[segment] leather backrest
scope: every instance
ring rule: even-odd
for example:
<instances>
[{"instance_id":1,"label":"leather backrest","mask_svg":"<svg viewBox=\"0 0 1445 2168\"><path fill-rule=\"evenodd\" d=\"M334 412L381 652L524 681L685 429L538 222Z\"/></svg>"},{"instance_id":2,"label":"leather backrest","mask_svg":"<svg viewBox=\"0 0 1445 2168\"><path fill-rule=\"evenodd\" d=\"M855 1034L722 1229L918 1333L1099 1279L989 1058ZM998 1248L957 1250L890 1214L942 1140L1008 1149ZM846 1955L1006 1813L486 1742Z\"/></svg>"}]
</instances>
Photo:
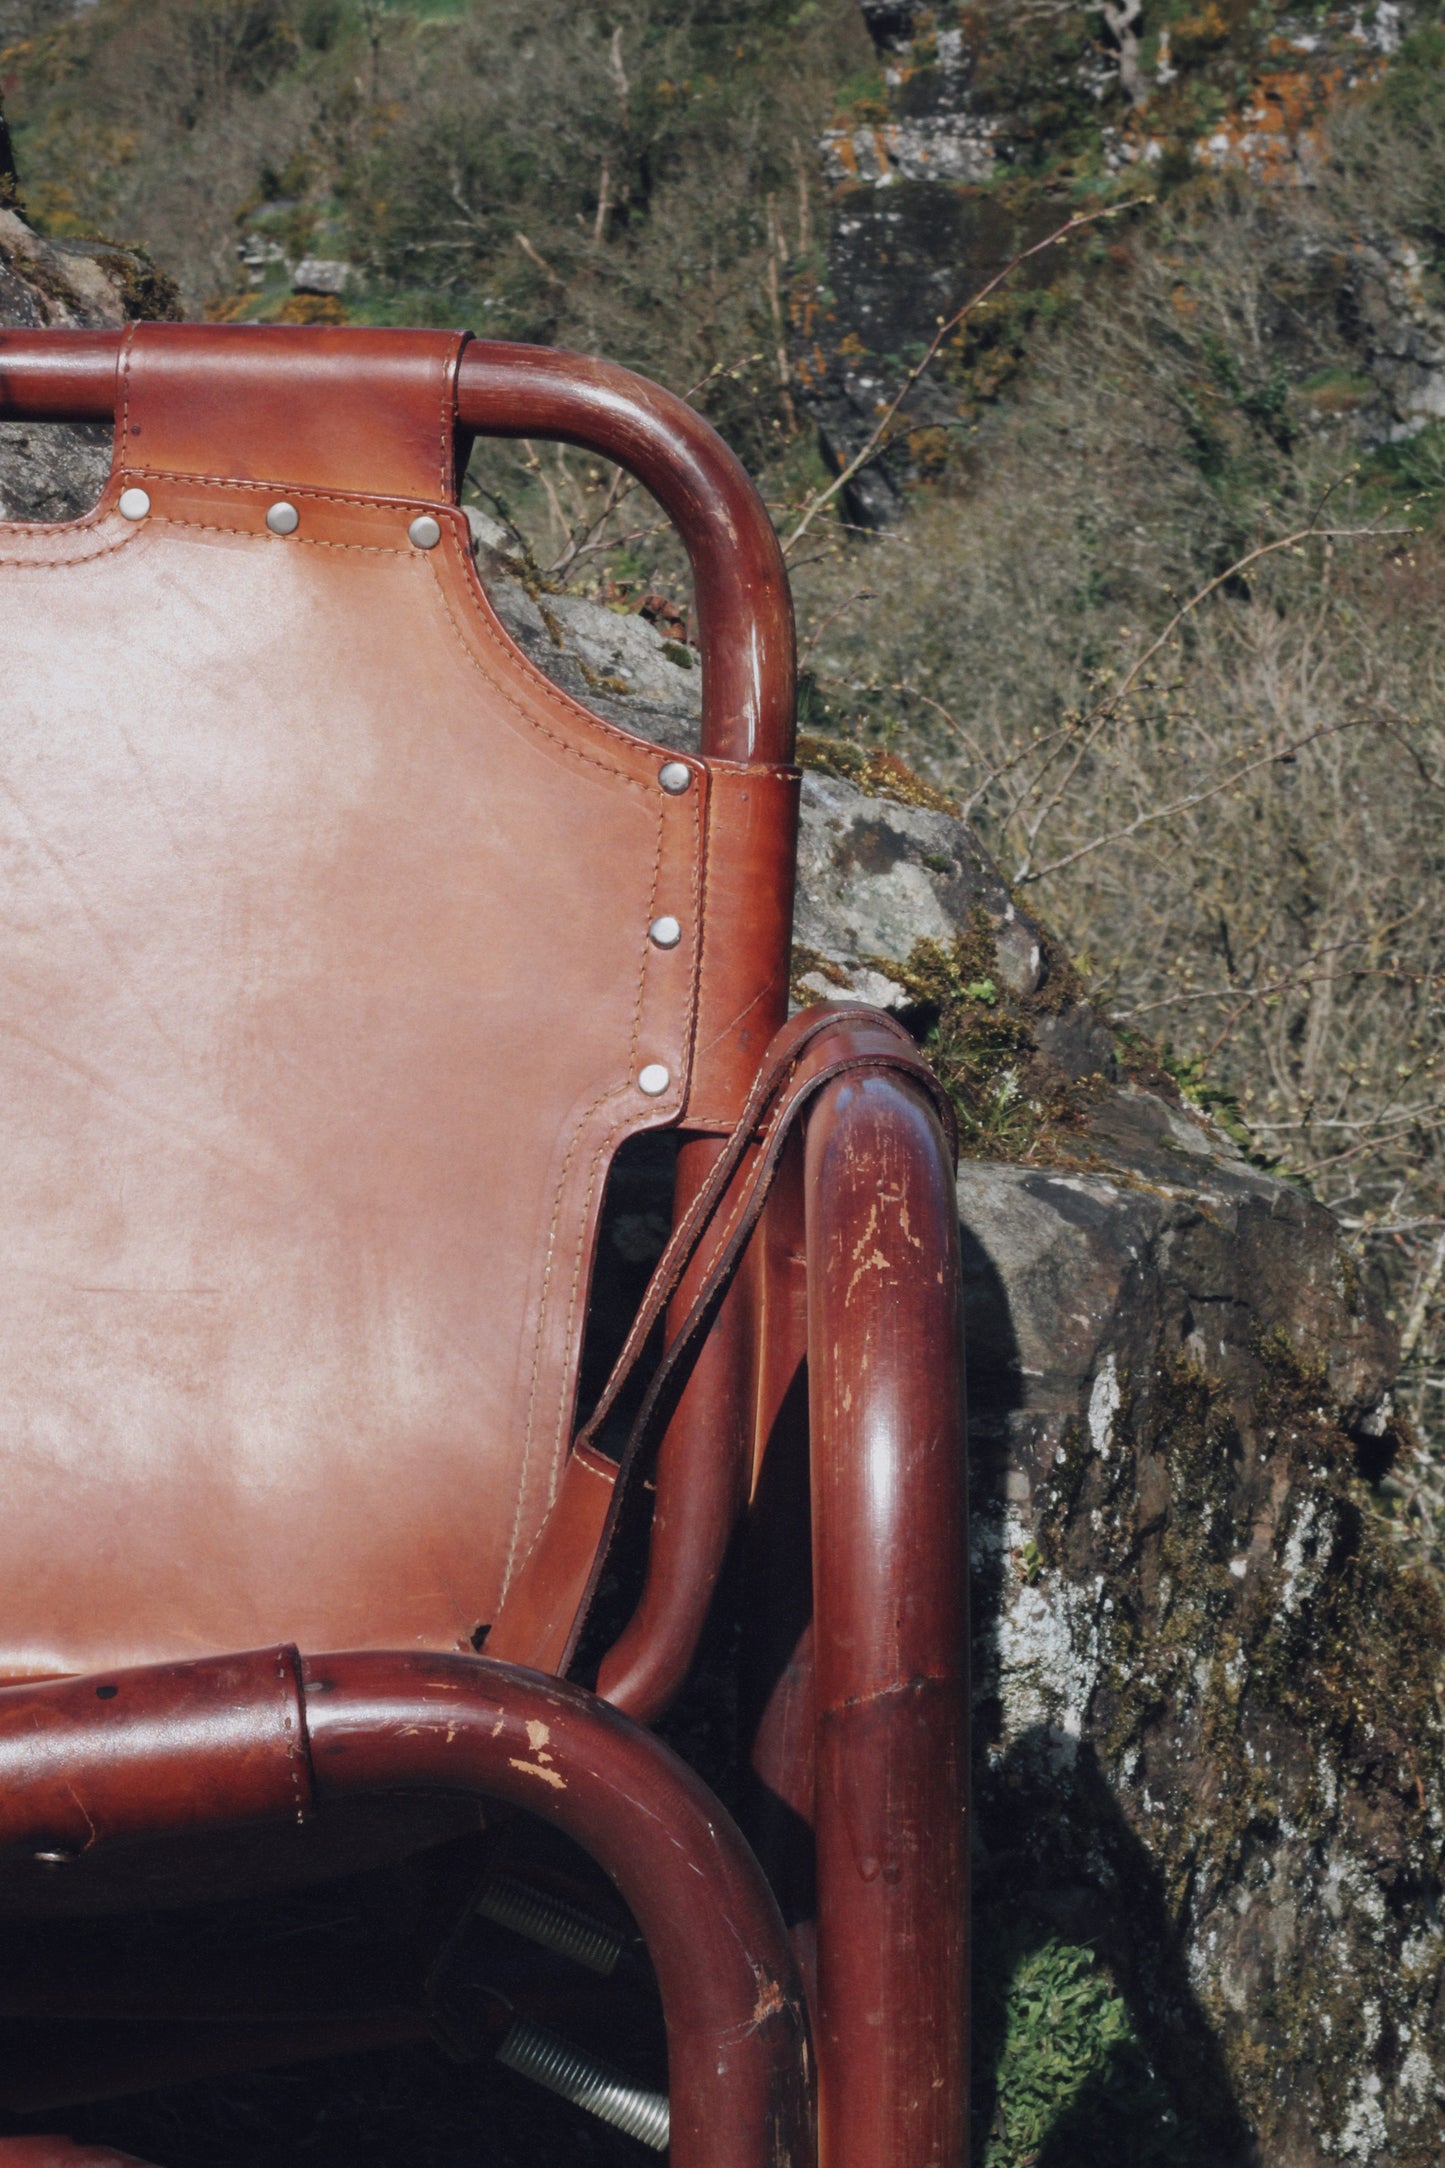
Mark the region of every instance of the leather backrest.
<instances>
[{"instance_id":1,"label":"leather backrest","mask_svg":"<svg viewBox=\"0 0 1445 2168\"><path fill-rule=\"evenodd\" d=\"M0 1155L0 1677L23 1678L294 1640L304 1647L470 1647L530 1550L566 1460L597 1213L613 1152L644 1127L730 1120L750 1055L775 1024L785 926L764 910L751 938L776 951L751 1023L736 1012L750 866L790 835L792 776L685 757L686 788L663 788L659 750L591 716L544 680L506 637L478 585L452 479L456 336L143 325L128 335L117 402L117 467L98 510L70 527L0 527ZM648 938L662 914L682 924L672 949Z\"/></svg>"}]
</instances>

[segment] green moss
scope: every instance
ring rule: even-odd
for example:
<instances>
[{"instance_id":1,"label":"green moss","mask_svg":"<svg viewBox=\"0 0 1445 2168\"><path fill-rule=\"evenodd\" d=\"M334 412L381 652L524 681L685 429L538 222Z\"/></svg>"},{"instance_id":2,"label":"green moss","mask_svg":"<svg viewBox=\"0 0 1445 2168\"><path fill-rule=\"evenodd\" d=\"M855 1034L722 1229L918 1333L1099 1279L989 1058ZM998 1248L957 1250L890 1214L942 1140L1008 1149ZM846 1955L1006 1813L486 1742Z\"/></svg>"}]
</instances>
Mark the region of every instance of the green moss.
<instances>
[{"instance_id":1,"label":"green moss","mask_svg":"<svg viewBox=\"0 0 1445 2168\"><path fill-rule=\"evenodd\" d=\"M802 984L806 978L820 976L829 984L844 990L850 983L848 972L820 952L802 944L795 944L791 950L790 979L791 998L801 1006L809 1006L819 998L815 989Z\"/></svg>"},{"instance_id":2,"label":"green moss","mask_svg":"<svg viewBox=\"0 0 1445 2168\"><path fill-rule=\"evenodd\" d=\"M1259 1156L1236 1095L1227 1088L1212 1082L1206 1077L1202 1058L1176 1054L1172 1046L1165 1044L1159 1051L1159 1063L1174 1079L1185 1102L1208 1116L1253 1163L1267 1169L1277 1164L1277 1158Z\"/></svg>"},{"instance_id":3,"label":"green moss","mask_svg":"<svg viewBox=\"0 0 1445 2168\"><path fill-rule=\"evenodd\" d=\"M1088 1156L1084 1121L1100 1087L1071 1080L1039 1055L1033 1029L1034 1014L1060 1004L1076 984L1065 969L1044 998L1015 996L1000 975L993 927L985 910L975 905L965 930L950 944L920 939L903 964L879 959L879 967L904 986L916 1004L923 1049L952 1100L959 1119L960 1151L965 1156L1026 1160L1037 1163Z\"/></svg>"},{"instance_id":4,"label":"green moss","mask_svg":"<svg viewBox=\"0 0 1445 2168\"><path fill-rule=\"evenodd\" d=\"M1176 2168L1178 2122L1136 2036L1126 2007L1092 1948L1052 1938L1032 1947L1022 1944L982 1951L980 2033L996 2051L996 2095L991 2127L977 2137L975 2156L984 2168L1030 2168L1042 2158L1087 2157L1098 2162L1130 2162L1130 2168Z\"/></svg>"},{"instance_id":5,"label":"green moss","mask_svg":"<svg viewBox=\"0 0 1445 2168\"><path fill-rule=\"evenodd\" d=\"M886 798L894 802L958 816L958 805L890 752L841 739L805 733L797 740L797 760L801 767L841 778L855 785L865 796Z\"/></svg>"},{"instance_id":6,"label":"green moss","mask_svg":"<svg viewBox=\"0 0 1445 2168\"><path fill-rule=\"evenodd\" d=\"M97 262L115 283L126 319L134 321L180 321L184 314L179 289L175 281L157 266L147 251L137 246L102 250L97 253Z\"/></svg>"}]
</instances>

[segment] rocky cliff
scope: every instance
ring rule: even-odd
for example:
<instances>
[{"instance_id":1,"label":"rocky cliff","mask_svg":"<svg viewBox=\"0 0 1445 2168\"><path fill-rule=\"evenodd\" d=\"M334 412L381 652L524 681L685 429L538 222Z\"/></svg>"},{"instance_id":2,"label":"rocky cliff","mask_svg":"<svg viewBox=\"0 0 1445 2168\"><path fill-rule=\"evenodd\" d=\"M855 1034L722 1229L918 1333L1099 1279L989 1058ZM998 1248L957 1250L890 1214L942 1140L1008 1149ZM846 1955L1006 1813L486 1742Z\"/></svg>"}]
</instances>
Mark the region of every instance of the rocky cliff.
<instances>
[{"instance_id":1,"label":"rocky cliff","mask_svg":"<svg viewBox=\"0 0 1445 2168\"><path fill-rule=\"evenodd\" d=\"M794 289L793 356L805 404L836 467L858 452L939 322L1017 257L1109 193L1146 199L1203 175L1294 199L1271 238L1271 283L1289 296L1264 328L1276 369L1302 380L1328 362L1349 384L1360 443L1404 442L1445 415L1445 324L1426 251L1370 204L1331 202L1327 179L1331 130L1381 79L1409 33L1435 20L1428 5L1184 8L1123 0L1092 6L954 8L861 0L878 65L842 102L821 144L834 213L822 274ZM901 517L908 488L948 458L950 434L975 427L1021 358L1023 327L1045 295L1066 296L1073 262L1057 249L1023 266L991 313L946 345L938 366L908 395L892 449L849 483L848 507L855 524L879 528Z\"/></svg>"},{"instance_id":2,"label":"rocky cliff","mask_svg":"<svg viewBox=\"0 0 1445 2168\"><path fill-rule=\"evenodd\" d=\"M977 1703L980 2158L1013 2159L1022 2099L1041 2133L1030 2157L1063 2168L1083 2158L1318 2168L1330 2160L1435 2162L1445 2098L1445 1746L1438 1689L1445 1625L1432 1589L1405 1571L1372 1510L1370 1488L1398 1449L1389 1414L1394 1340L1325 1210L1254 1163L1231 1117L1191 1106L1147 1046L1119 1035L1089 1004L1047 928L1017 907L977 838L939 795L886 754L807 740L795 986L799 999L864 998L905 1016L957 1099L965 1145L958 1190L968 1285ZM477 518L478 557L501 617L538 662L571 690L658 742L695 742L699 678L690 652L643 624L525 577L503 529ZM1099 1952L1128 2017L1078 2069L1029 2074L1008 1989L1037 1951ZM117 273L90 255L57 255L0 212L0 322L116 322L127 306ZM93 433L11 428L0 439L0 493L11 517L69 517L95 495L106 457ZM628 1264L667 1204L664 1178L635 1197L622 1242ZM131 2143L176 2149L174 2112L162 2138L138 2125Z\"/></svg>"}]
</instances>

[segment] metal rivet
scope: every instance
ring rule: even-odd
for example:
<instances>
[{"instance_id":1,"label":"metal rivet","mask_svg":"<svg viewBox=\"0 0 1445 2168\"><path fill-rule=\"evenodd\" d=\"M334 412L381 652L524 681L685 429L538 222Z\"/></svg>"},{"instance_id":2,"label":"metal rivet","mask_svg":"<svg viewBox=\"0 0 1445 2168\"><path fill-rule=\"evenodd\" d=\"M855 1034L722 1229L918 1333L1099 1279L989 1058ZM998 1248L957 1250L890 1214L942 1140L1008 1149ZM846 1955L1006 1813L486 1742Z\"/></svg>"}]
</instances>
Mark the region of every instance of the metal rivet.
<instances>
[{"instance_id":1,"label":"metal rivet","mask_svg":"<svg viewBox=\"0 0 1445 2168\"><path fill-rule=\"evenodd\" d=\"M638 1077L638 1086L643 1093L649 1096L658 1096L667 1090L671 1080L668 1068L660 1063L652 1063L643 1068Z\"/></svg>"},{"instance_id":2,"label":"metal rivet","mask_svg":"<svg viewBox=\"0 0 1445 2168\"><path fill-rule=\"evenodd\" d=\"M122 492L118 501L118 508L123 517L133 521L142 519L148 515L151 509L151 498L147 491L139 487L130 487Z\"/></svg>"},{"instance_id":3,"label":"metal rivet","mask_svg":"<svg viewBox=\"0 0 1445 2168\"><path fill-rule=\"evenodd\" d=\"M300 516L295 506L284 500L271 505L266 514L266 525L271 532L283 536L292 534L298 528Z\"/></svg>"},{"instance_id":4,"label":"metal rivet","mask_svg":"<svg viewBox=\"0 0 1445 2168\"><path fill-rule=\"evenodd\" d=\"M670 794L680 794L688 789L692 779L692 771L683 761L673 760L664 764L659 772L659 781L662 788Z\"/></svg>"},{"instance_id":5,"label":"metal rivet","mask_svg":"<svg viewBox=\"0 0 1445 2168\"><path fill-rule=\"evenodd\" d=\"M409 540L417 549L430 550L439 545L442 529L436 518L428 514L421 514L412 520L408 529Z\"/></svg>"},{"instance_id":6,"label":"metal rivet","mask_svg":"<svg viewBox=\"0 0 1445 2168\"><path fill-rule=\"evenodd\" d=\"M649 929L650 940L661 949L673 949L679 944L681 937L681 927L679 921L673 916L665 915L659 917L652 922Z\"/></svg>"}]
</instances>

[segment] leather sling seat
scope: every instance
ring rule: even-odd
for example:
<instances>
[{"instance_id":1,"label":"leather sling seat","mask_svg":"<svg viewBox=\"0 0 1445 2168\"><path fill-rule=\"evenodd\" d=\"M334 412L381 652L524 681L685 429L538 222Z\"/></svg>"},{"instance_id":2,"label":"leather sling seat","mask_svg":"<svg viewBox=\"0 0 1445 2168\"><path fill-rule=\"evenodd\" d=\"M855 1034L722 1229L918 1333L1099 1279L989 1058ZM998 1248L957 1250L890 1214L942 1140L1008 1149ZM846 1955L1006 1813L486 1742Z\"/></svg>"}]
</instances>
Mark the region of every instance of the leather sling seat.
<instances>
[{"instance_id":1,"label":"leather sling seat","mask_svg":"<svg viewBox=\"0 0 1445 2168\"><path fill-rule=\"evenodd\" d=\"M709 855L754 889L753 922L785 917L793 775L666 756L585 711L546 681L503 632L478 582L453 485L457 336L140 327L130 329L120 369L115 474L93 516L61 529L0 529L0 643L7 685L0 809L7 919L0 1004L0 1089L7 1175L0 1193L0 1422L7 1506L0 1524L0 1677L15 1681L289 1639L304 1647L472 1649L495 1620L556 1496L568 1448L593 1240L608 1163L626 1137L697 1114L727 1123L726 1076L695 1056ZM681 928L673 947L649 937L665 915Z\"/></svg>"}]
</instances>

